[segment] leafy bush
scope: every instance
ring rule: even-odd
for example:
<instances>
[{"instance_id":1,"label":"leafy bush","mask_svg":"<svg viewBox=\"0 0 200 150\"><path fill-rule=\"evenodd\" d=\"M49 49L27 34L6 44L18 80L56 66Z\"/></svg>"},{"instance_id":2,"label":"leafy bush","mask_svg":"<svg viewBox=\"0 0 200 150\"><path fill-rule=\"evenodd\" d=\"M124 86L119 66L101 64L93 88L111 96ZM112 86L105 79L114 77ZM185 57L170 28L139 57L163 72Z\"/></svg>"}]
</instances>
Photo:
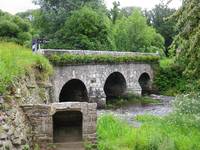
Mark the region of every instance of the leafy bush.
<instances>
[{"instance_id":1,"label":"leafy bush","mask_svg":"<svg viewBox=\"0 0 200 150\"><path fill-rule=\"evenodd\" d=\"M0 22L0 36L3 37L16 37L19 31L19 27L14 23L6 20L4 20Z\"/></svg>"},{"instance_id":2,"label":"leafy bush","mask_svg":"<svg viewBox=\"0 0 200 150\"><path fill-rule=\"evenodd\" d=\"M125 56L120 56L102 55L81 55L69 54L66 54L62 55L51 55L46 57L54 64L60 65L75 64L86 64L91 63L89 64L104 63L108 64L119 63L123 63L140 62L157 63L159 59L159 56L149 55L145 55Z\"/></svg>"},{"instance_id":3,"label":"leafy bush","mask_svg":"<svg viewBox=\"0 0 200 150\"><path fill-rule=\"evenodd\" d=\"M160 68L155 77L155 78L154 82L156 86L161 94L175 96L175 95L189 91L189 89L191 89L188 79L183 75L183 68L179 65L173 63L173 60L165 59L164 60L160 62Z\"/></svg>"},{"instance_id":4,"label":"leafy bush","mask_svg":"<svg viewBox=\"0 0 200 150\"><path fill-rule=\"evenodd\" d=\"M44 77L52 73L52 68L47 59L46 59L42 56L38 55L34 55L30 49L27 49L23 47L12 43L0 42L0 94L4 94L3 93L10 84L17 78L22 75L23 75L30 70L31 70L34 68L40 68L41 74L45 75L44 76Z\"/></svg>"},{"instance_id":5,"label":"leafy bush","mask_svg":"<svg viewBox=\"0 0 200 150\"><path fill-rule=\"evenodd\" d=\"M200 80L195 79L192 77L188 78L184 73L184 67L180 64L173 61L175 61L173 57L172 59L164 59L160 60L160 68L157 73L155 77L154 82L155 86L157 87L161 94L175 96L178 94L187 93L197 91L198 93L200 86Z\"/></svg>"}]
</instances>

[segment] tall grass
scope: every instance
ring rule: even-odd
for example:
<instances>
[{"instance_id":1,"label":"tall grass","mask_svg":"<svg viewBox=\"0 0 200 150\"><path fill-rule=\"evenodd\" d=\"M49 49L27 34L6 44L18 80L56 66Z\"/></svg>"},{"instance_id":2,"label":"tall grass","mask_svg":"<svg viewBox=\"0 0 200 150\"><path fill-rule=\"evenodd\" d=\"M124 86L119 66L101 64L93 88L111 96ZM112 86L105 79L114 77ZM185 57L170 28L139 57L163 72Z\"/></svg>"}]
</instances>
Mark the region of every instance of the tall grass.
<instances>
[{"instance_id":1,"label":"tall grass","mask_svg":"<svg viewBox=\"0 0 200 150\"><path fill-rule=\"evenodd\" d=\"M193 127L188 128L187 126L182 126L178 122L174 121L174 118L162 118L144 115L145 116L138 116L136 120L143 122L143 125L139 128L135 128L131 126L112 116L111 115L101 117L98 121L98 150L200 150L200 129Z\"/></svg>"},{"instance_id":2,"label":"tall grass","mask_svg":"<svg viewBox=\"0 0 200 150\"><path fill-rule=\"evenodd\" d=\"M52 73L52 68L47 59L42 56L38 55L32 53L31 50L15 44L14 43L0 42L0 94L2 94L11 83L15 81L15 79L24 74L30 70L34 68L36 68L40 69L41 73L42 73L45 75Z\"/></svg>"}]
</instances>

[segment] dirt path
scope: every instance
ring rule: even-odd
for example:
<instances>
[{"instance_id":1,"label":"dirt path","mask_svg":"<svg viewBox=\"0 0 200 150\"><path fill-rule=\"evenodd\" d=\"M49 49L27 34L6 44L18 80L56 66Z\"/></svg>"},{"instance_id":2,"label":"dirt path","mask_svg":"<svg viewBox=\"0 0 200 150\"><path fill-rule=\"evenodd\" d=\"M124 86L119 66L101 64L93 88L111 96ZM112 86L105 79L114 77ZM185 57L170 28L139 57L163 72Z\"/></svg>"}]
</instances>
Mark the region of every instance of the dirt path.
<instances>
[{"instance_id":1,"label":"dirt path","mask_svg":"<svg viewBox=\"0 0 200 150\"><path fill-rule=\"evenodd\" d=\"M171 100L175 99L174 98L174 97L163 96L155 95L151 95L151 98L155 99L159 99L161 102L161 104L157 105L149 105L145 106L137 105L131 105L114 110L98 110L98 116L100 116L106 114L111 114L120 118L123 120L127 121L128 123L132 124L137 127L139 127L141 124L138 122L134 120L135 116L139 115L148 114L158 116L163 116L169 114L172 110L170 104Z\"/></svg>"}]
</instances>

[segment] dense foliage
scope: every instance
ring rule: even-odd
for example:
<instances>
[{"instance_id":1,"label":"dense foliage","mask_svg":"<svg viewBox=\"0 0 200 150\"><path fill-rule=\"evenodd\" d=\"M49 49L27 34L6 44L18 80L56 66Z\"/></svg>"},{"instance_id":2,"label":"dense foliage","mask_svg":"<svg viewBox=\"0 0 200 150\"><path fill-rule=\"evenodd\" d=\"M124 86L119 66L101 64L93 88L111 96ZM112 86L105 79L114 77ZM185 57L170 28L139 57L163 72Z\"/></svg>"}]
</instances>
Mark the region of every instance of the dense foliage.
<instances>
[{"instance_id":1,"label":"dense foliage","mask_svg":"<svg viewBox=\"0 0 200 150\"><path fill-rule=\"evenodd\" d=\"M16 16L19 16L20 17L31 25L31 31L32 39L40 38L41 32L42 32L41 30L41 26L40 28L41 24L39 23L43 22L42 19L41 15L41 11L40 9L37 9L33 10L29 10L25 12L21 12L16 14Z\"/></svg>"},{"instance_id":2,"label":"dense foliage","mask_svg":"<svg viewBox=\"0 0 200 150\"><path fill-rule=\"evenodd\" d=\"M159 33L164 37L165 41L165 51L166 56L169 56L169 50L171 43L172 45L173 39L177 33L176 30L176 21L173 19L169 19L169 17L177 10L169 8L167 5L162 2L161 3L155 6L156 7L151 10L147 11L145 11L145 16L147 17L148 23L154 27L158 33Z\"/></svg>"},{"instance_id":3,"label":"dense foliage","mask_svg":"<svg viewBox=\"0 0 200 150\"><path fill-rule=\"evenodd\" d=\"M171 59L162 59L164 60L160 60L160 68L157 73L155 78L154 82L156 85L156 86L161 94L175 96L178 94L183 93L190 90L192 89L189 87L187 79L183 76L182 71L183 73L183 68L177 65L174 65L174 61Z\"/></svg>"},{"instance_id":4,"label":"dense foliage","mask_svg":"<svg viewBox=\"0 0 200 150\"><path fill-rule=\"evenodd\" d=\"M186 0L183 2L183 6L172 16L173 20L174 18L178 21L177 25L179 30L179 33L175 38L172 51L176 58L172 65L162 68L162 65L160 72L157 77L155 82L161 91L161 93L172 95L197 91L199 91L200 87L200 82L198 74L200 70L199 69L199 62L200 38L199 17L200 16L199 11L200 8L198 0L194 0L190 1Z\"/></svg>"},{"instance_id":5,"label":"dense foliage","mask_svg":"<svg viewBox=\"0 0 200 150\"><path fill-rule=\"evenodd\" d=\"M51 40L55 43L54 41L59 41L59 38L61 38L57 36L60 32L61 28L66 24L66 22L71 15L71 12L79 9L85 6L88 6L96 10L102 10L106 11L106 9L102 1L100 0L75 0L77 1L71 0L61 0L57 1L45 0L34 0L35 3L41 6L40 13L35 15L37 19L35 21L38 26L38 27L40 30L40 37L45 38L49 40ZM53 45L52 43L51 47Z\"/></svg>"},{"instance_id":6,"label":"dense foliage","mask_svg":"<svg viewBox=\"0 0 200 150\"><path fill-rule=\"evenodd\" d=\"M48 44L48 46L56 48L79 49L104 50L109 49L111 49L109 50L115 49L115 45L113 42L113 40L110 25L111 27L111 23L107 16L103 13L96 11L95 12L92 8L86 7L84 7L80 9L72 12L72 14L65 23L65 25L58 31L57 35L57 39L55 39Z\"/></svg>"},{"instance_id":7,"label":"dense foliage","mask_svg":"<svg viewBox=\"0 0 200 150\"><path fill-rule=\"evenodd\" d=\"M200 64L200 60L199 62L200 56L199 54L200 50L200 18L199 20L200 14L200 9L199 0L183 0L183 5L180 10L178 10L174 16L177 20L178 21L177 25L179 29L179 33L174 43L178 51L180 51L179 55L178 56L177 61L179 65L184 67L184 73L188 78L197 79L199 80Z\"/></svg>"},{"instance_id":8,"label":"dense foliage","mask_svg":"<svg viewBox=\"0 0 200 150\"><path fill-rule=\"evenodd\" d=\"M32 54L31 50L18 45L12 43L0 42L0 95L5 91L8 86L12 83L19 77L34 68L38 68L42 71L40 73L44 75L45 76L50 74L51 72L52 74L52 68L47 59L39 55L36 55Z\"/></svg>"},{"instance_id":9,"label":"dense foliage","mask_svg":"<svg viewBox=\"0 0 200 150\"><path fill-rule=\"evenodd\" d=\"M156 33L155 29L147 25L147 21L145 17L143 16L141 11L137 9L134 9L134 10L130 16L126 17L125 16L120 19L117 20L115 25L114 28L115 43L116 43L117 50L133 51L148 52L154 52L158 51L162 52L163 47L164 43L164 40L160 34Z\"/></svg>"},{"instance_id":10,"label":"dense foliage","mask_svg":"<svg viewBox=\"0 0 200 150\"><path fill-rule=\"evenodd\" d=\"M89 64L104 63L108 64L108 63L112 64L117 63L123 63L140 62L157 63L159 59L159 56L153 55L138 55L132 56L128 55L124 56L120 56L102 55L85 55L70 54L66 54L62 55L53 55L47 56L51 63L61 65L79 64Z\"/></svg>"},{"instance_id":11,"label":"dense foliage","mask_svg":"<svg viewBox=\"0 0 200 150\"><path fill-rule=\"evenodd\" d=\"M55 48L97 50L113 50L128 51L151 52L156 52L158 51L163 52L164 44L164 40L162 36L152 27L147 24L147 20L142 11L138 8L128 10L124 9L120 9L120 3L116 2L113 3L113 9L107 10L102 0L76 0L78 1L66 0L53 1L47 0L35 0L34 2L42 7L38 10L25 12L17 14L17 15L28 19L31 24L33 29L32 32L33 38L38 37L48 39L49 43L44 48Z\"/></svg>"},{"instance_id":12,"label":"dense foliage","mask_svg":"<svg viewBox=\"0 0 200 150\"><path fill-rule=\"evenodd\" d=\"M31 38L30 29L30 24L26 21L20 18L21 17L14 16L10 14L3 12L0 9L0 39L3 40L16 42L20 44L26 44L30 43Z\"/></svg>"}]
</instances>

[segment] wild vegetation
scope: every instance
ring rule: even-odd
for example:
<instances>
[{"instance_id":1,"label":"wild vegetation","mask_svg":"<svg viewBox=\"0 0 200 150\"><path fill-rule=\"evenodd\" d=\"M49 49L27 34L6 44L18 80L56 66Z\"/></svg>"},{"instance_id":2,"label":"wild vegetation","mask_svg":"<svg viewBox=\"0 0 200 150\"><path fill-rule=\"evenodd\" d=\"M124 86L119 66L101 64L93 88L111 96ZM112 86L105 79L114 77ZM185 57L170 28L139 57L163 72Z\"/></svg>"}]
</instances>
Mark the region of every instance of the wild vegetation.
<instances>
[{"instance_id":1,"label":"wild vegetation","mask_svg":"<svg viewBox=\"0 0 200 150\"><path fill-rule=\"evenodd\" d=\"M22 75L23 75L27 72L35 68L37 68L42 72L39 72L45 76L43 77L47 76L52 73L52 66L50 65L48 60L42 56L38 55L34 55L31 50L21 46L13 43L1 42L0 43L0 90L0 95L3 94L10 84L14 83L15 80Z\"/></svg>"},{"instance_id":2,"label":"wild vegetation","mask_svg":"<svg viewBox=\"0 0 200 150\"><path fill-rule=\"evenodd\" d=\"M176 99L173 103L174 110L172 114L164 117L159 117L147 115L138 116L134 119L142 123L141 127L134 127L119 119L113 116L109 115L100 117L98 121L97 134L98 132L98 149L101 150L150 150L148 149L157 150L196 150L200 149L200 145L199 143L200 137L199 114L199 110L200 98L199 94L192 94L188 95L182 95L176 98Z\"/></svg>"},{"instance_id":3,"label":"wild vegetation","mask_svg":"<svg viewBox=\"0 0 200 150\"><path fill-rule=\"evenodd\" d=\"M197 0L188 1L190 0L185 0L183 1L183 5L177 12L176 11L172 17L171 15L172 18L177 20L177 27L179 30L177 37L176 35L173 42L171 51L171 55L174 56L174 62L166 68L161 69L160 76L159 74L157 82L161 90L163 91L167 89L173 89L174 93L175 94L184 92L187 93L193 91L199 91L200 85L198 73L199 71L199 57L198 53L200 49L200 38L199 15L199 8L200 10L199 1ZM165 79L168 83L174 81L175 84L171 85L172 84L167 84L170 86L164 86L164 89L163 87Z\"/></svg>"},{"instance_id":4,"label":"wild vegetation","mask_svg":"<svg viewBox=\"0 0 200 150\"><path fill-rule=\"evenodd\" d=\"M140 62L157 63L158 63L159 57L160 56L154 55L137 55L129 56L131 55L124 56L120 56L102 55L86 55L65 54L61 55L53 55L47 56L51 63L61 65L79 64L89 64L94 63L92 64L99 63L108 63L112 64L117 63L123 63Z\"/></svg>"}]
</instances>

